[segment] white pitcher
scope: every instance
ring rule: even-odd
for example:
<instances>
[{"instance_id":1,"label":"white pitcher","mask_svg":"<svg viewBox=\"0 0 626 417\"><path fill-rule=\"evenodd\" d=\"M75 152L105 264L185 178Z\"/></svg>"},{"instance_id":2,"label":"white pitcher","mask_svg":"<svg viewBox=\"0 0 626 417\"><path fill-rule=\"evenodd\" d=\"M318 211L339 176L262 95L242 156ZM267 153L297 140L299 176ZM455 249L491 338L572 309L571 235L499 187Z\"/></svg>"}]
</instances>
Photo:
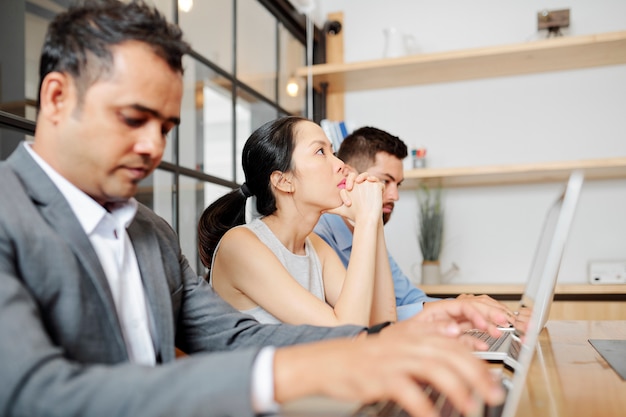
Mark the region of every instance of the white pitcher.
<instances>
[{"instance_id":1,"label":"white pitcher","mask_svg":"<svg viewBox=\"0 0 626 417\"><path fill-rule=\"evenodd\" d=\"M417 43L413 35L403 33L394 27L382 29L385 36L385 46L383 56L385 58L392 58L418 53Z\"/></svg>"}]
</instances>

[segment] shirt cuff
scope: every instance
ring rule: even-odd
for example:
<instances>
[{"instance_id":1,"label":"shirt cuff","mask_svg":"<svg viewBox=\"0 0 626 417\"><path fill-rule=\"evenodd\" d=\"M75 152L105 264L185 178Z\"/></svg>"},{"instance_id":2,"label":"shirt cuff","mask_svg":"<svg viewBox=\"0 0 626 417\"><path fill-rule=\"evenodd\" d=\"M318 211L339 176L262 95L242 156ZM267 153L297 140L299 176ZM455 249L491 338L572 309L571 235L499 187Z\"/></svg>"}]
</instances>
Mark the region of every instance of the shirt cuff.
<instances>
[{"instance_id":1,"label":"shirt cuff","mask_svg":"<svg viewBox=\"0 0 626 417\"><path fill-rule=\"evenodd\" d=\"M253 411L258 414L274 413L278 411L279 405L274 400L274 382L273 367L275 347L268 346L261 349L254 361L252 373L252 401Z\"/></svg>"}]
</instances>

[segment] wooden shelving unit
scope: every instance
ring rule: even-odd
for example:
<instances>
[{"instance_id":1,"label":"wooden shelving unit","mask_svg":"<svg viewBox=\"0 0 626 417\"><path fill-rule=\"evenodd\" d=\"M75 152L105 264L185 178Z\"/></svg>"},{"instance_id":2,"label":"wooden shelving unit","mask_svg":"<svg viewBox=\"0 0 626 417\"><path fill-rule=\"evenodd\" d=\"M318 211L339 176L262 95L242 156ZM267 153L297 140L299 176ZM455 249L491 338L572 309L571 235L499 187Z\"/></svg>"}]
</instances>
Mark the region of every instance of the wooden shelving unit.
<instances>
[{"instance_id":1,"label":"wooden shelving unit","mask_svg":"<svg viewBox=\"0 0 626 417\"><path fill-rule=\"evenodd\" d=\"M466 50L421 54L397 58L347 63L343 62L342 38L335 37L328 64L298 68L296 75L306 78L310 70L314 85L319 88L324 82L329 99L327 117L332 120L343 120L343 94L349 92L506 76L626 64L626 31L590 35L559 37L517 44L478 48ZM626 178L626 156L609 158L536 163L444 168L413 169L405 171L404 188L416 187L421 183L453 187L519 184L566 181L572 170L584 170L586 180ZM551 310L550 319L626 319L626 285L557 284L554 303ZM441 285L419 285L427 294L442 297L453 297L461 293L488 294L515 308L523 290L522 284L476 284L466 285L445 284ZM343 16L339 14L328 20L342 20Z\"/></svg>"},{"instance_id":2,"label":"wooden shelving unit","mask_svg":"<svg viewBox=\"0 0 626 417\"><path fill-rule=\"evenodd\" d=\"M626 30L592 35L571 36L559 37L517 44L487 47L456 51L421 54L397 58L348 63L331 63L312 66L311 70L314 84L319 87L323 83L327 83L328 93L346 92L475 79L594 67L610 65L626 64ZM307 77L308 67L298 68L296 75L303 77Z\"/></svg>"},{"instance_id":3,"label":"wooden shelving unit","mask_svg":"<svg viewBox=\"0 0 626 417\"><path fill-rule=\"evenodd\" d=\"M626 178L626 157L609 158L539 163L498 165L450 168L431 168L406 170L403 188L414 188L423 183L433 186L452 187L499 185L566 181L572 170L584 170L586 180Z\"/></svg>"},{"instance_id":4,"label":"wooden shelving unit","mask_svg":"<svg viewBox=\"0 0 626 417\"><path fill-rule=\"evenodd\" d=\"M577 284L556 284L554 300L550 310L550 320L626 320L626 284L607 285ZM460 294L486 294L498 300L512 309L516 309L524 289L523 284L443 284L441 285L419 285L421 289L431 296L442 298L456 297Z\"/></svg>"},{"instance_id":5,"label":"wooden shelving unit","mask_svg":"<svg viewBox=\"0 0 626 417\"><path fill-rule=\"evenodd\" d=\"M437 285L420 285L420 289L430 295L434 295L443 297L454 296L461 294L489 294L495 296L516 296L518 300L524 289L524 284L441 284ZM622 296L622 300L626 302L626 285L621 284L603 285L579 284L557 284L555 291L555 295L560 296L570 296L574 297L581 296L600 297L606 295L617 295Z\"/></svg>"}]
</instances>

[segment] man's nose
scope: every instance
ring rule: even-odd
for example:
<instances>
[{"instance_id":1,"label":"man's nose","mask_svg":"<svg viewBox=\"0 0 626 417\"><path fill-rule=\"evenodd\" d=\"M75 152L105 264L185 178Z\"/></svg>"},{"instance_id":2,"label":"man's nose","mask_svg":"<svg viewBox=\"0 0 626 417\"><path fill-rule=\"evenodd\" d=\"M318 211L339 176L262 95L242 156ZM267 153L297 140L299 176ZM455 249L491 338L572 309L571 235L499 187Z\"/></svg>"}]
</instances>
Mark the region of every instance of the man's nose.
<instances>
[{"instance_id":1,"label":"man's nose","mask_svg":"<svg viewBox=\"0 0 626 417\"><path fill-rule=\"evenodd\" d=\"M387 200L398 201L399 199L399 192L397 184L393 183L387 183L384 190L384 194Z\"/></svg>"},{"instance_id":2,"label":"man's nose","mask_svg":"<svg viewBox=\"0 0 626 417\"><path fill-rule=\"evenodd\" d=\"M136 144L135 149L137 153L150 155L153 158L158 158L163 154L165 143L165 139L160 126L146 126L146 129L142 133Z\"/></svg>"}]
</instances>

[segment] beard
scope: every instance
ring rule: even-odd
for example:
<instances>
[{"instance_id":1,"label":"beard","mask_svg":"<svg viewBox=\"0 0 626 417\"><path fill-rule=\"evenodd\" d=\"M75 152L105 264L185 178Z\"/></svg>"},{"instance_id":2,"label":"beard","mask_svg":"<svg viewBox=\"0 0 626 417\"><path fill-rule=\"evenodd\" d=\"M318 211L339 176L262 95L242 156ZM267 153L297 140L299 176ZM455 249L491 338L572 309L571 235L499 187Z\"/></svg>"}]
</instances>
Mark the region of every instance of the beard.
<instances>
[{"instance_id":1,"label":"beard","mask_svg":"<svg viewBox=\"0 0 626 417\"><path fill-rule=\"evenodd\" d=\"M394 208L394 204L392 203L388 203L390 204L385 204L384 203L383 208L387 208L389 209L389 213L387 213L383 210L382 216L383 224L384 225L389 221Z\"/></svg>"}]
</instances>

